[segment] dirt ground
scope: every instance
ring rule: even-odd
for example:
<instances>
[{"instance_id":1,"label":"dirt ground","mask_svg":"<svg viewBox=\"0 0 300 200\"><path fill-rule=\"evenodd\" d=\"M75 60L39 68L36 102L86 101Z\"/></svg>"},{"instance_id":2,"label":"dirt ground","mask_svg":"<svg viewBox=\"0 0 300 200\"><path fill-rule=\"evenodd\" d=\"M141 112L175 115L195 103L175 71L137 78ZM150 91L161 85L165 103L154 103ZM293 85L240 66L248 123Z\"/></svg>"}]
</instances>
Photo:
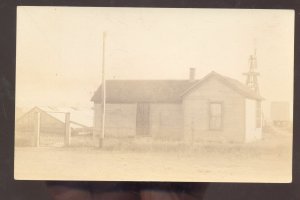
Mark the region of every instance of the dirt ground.
<instances>
[{"instance_id":1,"label":"dirt ground","mask_svg":"<svg viewBox=\"0 0 300 200\"><path fill-rule=\"evenodd\" d=\"M38 148L30 147L15 147L15 179L21 179L44 180L91 180L148 181L217 182L290 182L292 175L292 135L285 131L276 131L276 133L266 133L264 138L260 141L243 145L229 144L198 144L189 151L150 151L106 150L89 147L71 147L67 148L43 147Z\"/></svg>"}]
</instances>

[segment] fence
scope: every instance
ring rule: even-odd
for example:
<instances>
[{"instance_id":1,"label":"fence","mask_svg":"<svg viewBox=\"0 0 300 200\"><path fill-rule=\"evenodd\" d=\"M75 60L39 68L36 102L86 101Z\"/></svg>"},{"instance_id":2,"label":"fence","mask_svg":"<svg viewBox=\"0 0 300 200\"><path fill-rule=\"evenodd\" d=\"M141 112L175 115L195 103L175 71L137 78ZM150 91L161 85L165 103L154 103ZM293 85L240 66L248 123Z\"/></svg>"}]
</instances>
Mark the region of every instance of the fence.
<instances>
[{"instance_id":1,"label":"fence","mask_svg":"<svg viewBox=\"0 0 300 200\"><path fill-rule=\"evenodd\" d=\"M78 128L73 130L70 125L77 122L73 122L70 120L71 114L68 112L51 112L39 110L34 110L28 113L27 115L16 121L16 125L15 138L16 146L28 146L43 147L48 146L63 147L74 145L79 145L81 146L85 144L89 146L91 142L86 142L92 139L92 135L87 134L85 135L80 135L80 132L86 131L91 133L91 129L85 128ZM56 118L49 114L54 114L59 115L59 119Z\"/></svg>"}]
</instances>

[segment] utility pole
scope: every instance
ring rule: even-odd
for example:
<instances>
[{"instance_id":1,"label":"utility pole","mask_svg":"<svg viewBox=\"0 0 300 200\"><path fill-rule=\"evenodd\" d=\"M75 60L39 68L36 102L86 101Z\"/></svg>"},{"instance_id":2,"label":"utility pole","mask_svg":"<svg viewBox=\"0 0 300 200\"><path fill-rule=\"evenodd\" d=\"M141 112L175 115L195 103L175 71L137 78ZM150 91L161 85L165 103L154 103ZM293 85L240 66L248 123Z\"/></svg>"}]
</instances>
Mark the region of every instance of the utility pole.
<instances>
[{"instance_id":1,"label":"utility pole","mask_svg":"<svg viewBox=\"0 0 300 200\"><path fill-rule=\"evenodd\" d=\"M106 36L105 32L103 32L102 47L103 48L102 51L102 113L101 134L99 140L99 147L101 148L103 147L103 143L105 135L105 120L106 102L106 89L105 72L105 42Z\"/></svg>"}]
</instances>

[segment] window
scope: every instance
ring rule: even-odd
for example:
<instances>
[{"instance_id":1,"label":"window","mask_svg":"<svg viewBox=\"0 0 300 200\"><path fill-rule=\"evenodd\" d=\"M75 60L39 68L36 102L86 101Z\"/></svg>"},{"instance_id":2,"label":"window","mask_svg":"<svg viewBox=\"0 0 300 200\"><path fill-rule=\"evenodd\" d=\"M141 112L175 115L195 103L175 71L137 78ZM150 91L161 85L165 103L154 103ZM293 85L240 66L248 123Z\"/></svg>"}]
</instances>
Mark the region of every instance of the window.
<instances>
[{"instance_id":1,"label":"window","mask_svg":"<svg viewBox=\"0 0 300 200\"><path fill-rule=\"evenodd\" d=\"M261 128L262 126L262 118L261 107L261 103L260 101L256 101L256 128Z\"/></svg>"},{"instance_id":2,"label":"window","mask_svg":"<svg viewBox=\"0 0 300 200\"><path fill-rule=\"evenodd\" d=\"M209 128L212 130L220 130L222 127L222 115L223 117L222 108L222 104L220 103L210 103L209 122Z\"/></svg>"}]
</instances>

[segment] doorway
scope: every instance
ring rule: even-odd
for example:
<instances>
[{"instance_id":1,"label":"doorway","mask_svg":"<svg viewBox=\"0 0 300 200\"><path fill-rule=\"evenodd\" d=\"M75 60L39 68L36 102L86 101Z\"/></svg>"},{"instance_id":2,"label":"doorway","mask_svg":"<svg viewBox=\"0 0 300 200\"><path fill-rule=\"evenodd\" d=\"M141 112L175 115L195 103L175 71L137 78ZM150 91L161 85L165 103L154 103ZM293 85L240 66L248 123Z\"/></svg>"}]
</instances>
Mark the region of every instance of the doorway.
<instances>
[{"instance_id":1,"label":"doorway","mask_svg":"<svg viewBox=\"0 0 300 200\"><path fill-rule=\"evenodd\" d=\"M137 106L136 123L136 134L140 136L146 136L150 134L149 127L150 129L150 124L149 115L150 105L147 103L138 103Z\"/></svg>"}]
</instances>

